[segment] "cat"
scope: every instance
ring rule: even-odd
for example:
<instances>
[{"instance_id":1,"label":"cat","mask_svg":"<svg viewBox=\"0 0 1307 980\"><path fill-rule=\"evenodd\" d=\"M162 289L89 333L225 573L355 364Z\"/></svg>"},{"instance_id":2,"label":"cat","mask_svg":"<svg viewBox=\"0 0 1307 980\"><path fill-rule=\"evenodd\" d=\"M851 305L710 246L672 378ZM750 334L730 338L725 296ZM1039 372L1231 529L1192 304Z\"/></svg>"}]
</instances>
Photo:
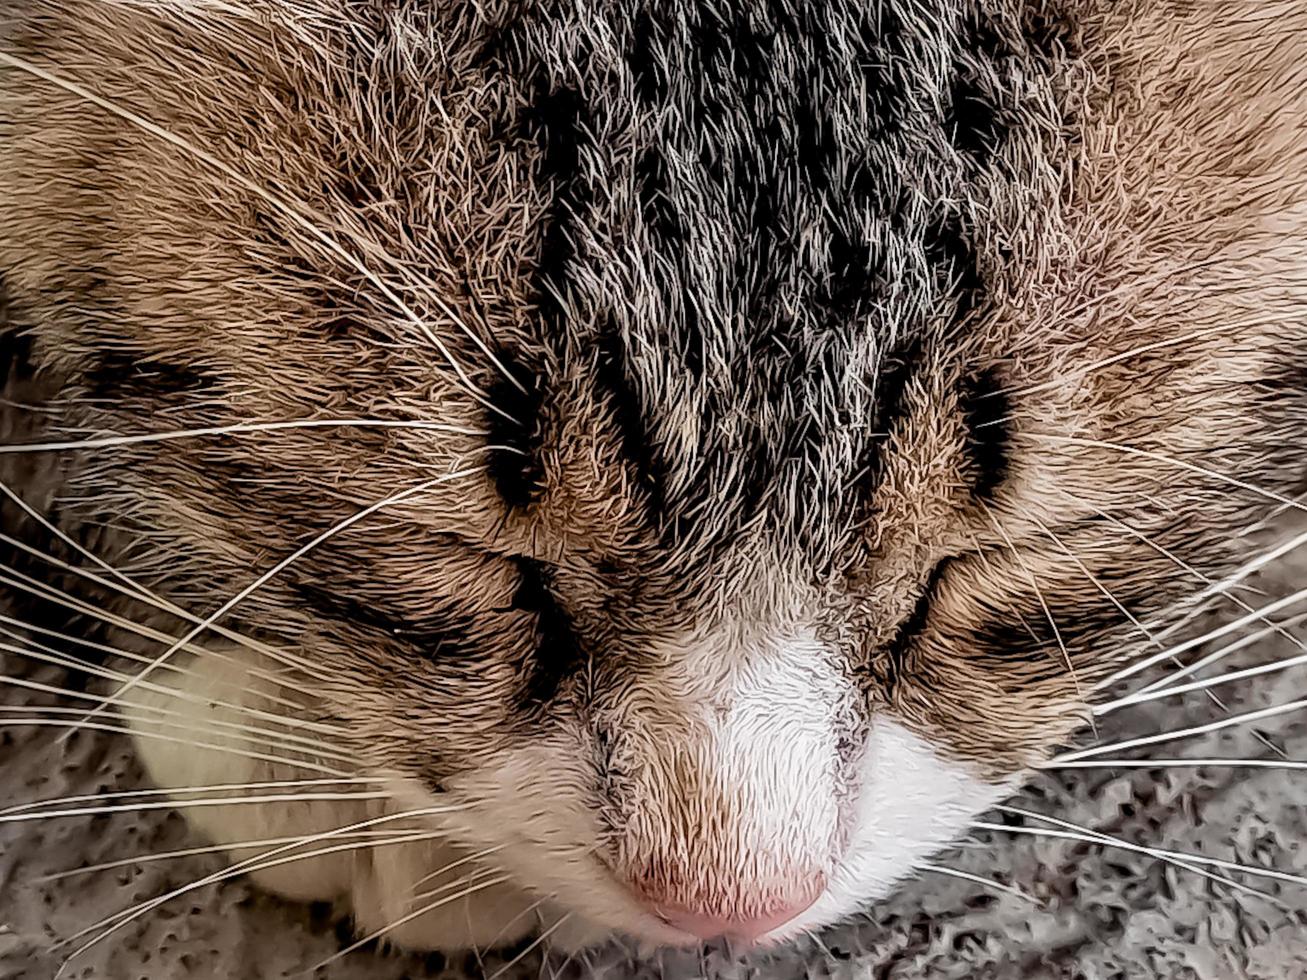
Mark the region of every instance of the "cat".
<instances>
[{"instance_id":1,"label":"cat","mask_svg":"<svg viewBox=\"0 0 1307 980\"><path fill-rule=\"evenodd\" d=\"M1257 560L1238 530L1294 503L1307 427L1307 7L1293 3L1041 0L570 3L344 0L5 0L0 3L0 207L7 561L47 589L10 584L13 616L50 623L87 637L121 656L77 654L100 684L63 716L70 728L125 726L151 779L184 802L196 787L233 784L251 800L183 810L197 834L221 844L289 838L303 843L232 852L232 868L289 899L343 901L358 929L415 949L471 949L542 933L568 948L620 933L648 944L783 943L857 913L928 859L1079 734L1102 692L1155 653L1149 638L1192 616L1196 569L1218 580Z\"/></svg>"}]
</instances>

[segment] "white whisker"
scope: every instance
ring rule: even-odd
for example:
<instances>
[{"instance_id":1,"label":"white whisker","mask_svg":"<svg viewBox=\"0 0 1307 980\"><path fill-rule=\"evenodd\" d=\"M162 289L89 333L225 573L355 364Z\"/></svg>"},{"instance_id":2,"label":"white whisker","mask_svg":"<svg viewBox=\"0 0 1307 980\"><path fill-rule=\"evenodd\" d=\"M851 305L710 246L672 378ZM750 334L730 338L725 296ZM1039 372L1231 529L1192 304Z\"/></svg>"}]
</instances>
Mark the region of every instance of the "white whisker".
<instances>
[{"instance_id":1,"label":"white whisker","mask_svg":"<svg viewBox=\"0 0 1307 980\"><path fill-rule=\"evenodd\" d=\"M461 891L443 897L408 913L363 937L305 971L306 975L311 975L369 943L411 921L450 903L512 880L510 876L502 874L487 879L484 875L497 873L487 868L449 885L443 891L465 886Z\"/></svg>"},{"instance_id":2,"label":"white whisker","mask_svg":"<svg viewBox=\"0 0 1307 980\"><path fill-rule=\"evenodd\" d=\"M134 662L149 662L149 657L103 644L97 644L0 616L0 635L16 640L16 644L0 643L0 649L26 659L53 664L89 677L124 681L129 675L82 659L33 640L27 633L38 632ZM140 686L145 690L173 692L179 700L208 705L219 705L249 716L267 718L285 726L331 735L340 734L339 726L286 715L265 712L237 703L224 702L146 682ZM293 712L305 711L307 706L252 686L246 687L231 681L212 679L217 686L242 692L256 692L262 700L279 705ZM197 671L174 664L165 664L162 669L181 677L200 676ZM9 623L17 623L19 630L7 628Z\"/></svg>"},{"instance_id":3,"label":"white whisker","mask_svg":"<svg viewBox=\"0 0 1307 980\"><path fill-rule=\"evenodd\" d=\"M299 836L239 841L145 854L63 871L30 879L34 883L48 883L88 874L121 868L192 857L277 846L299 842L303 838ZM371 840L377 842L377 846L384 846L386 842L396 839L390 831L363 831L346 836L350 839L357 838L365 842Z\"/></svg>"},{"instance_id":4,"label":"white whisker","mask_svg":"<svg viewBox=\"0 0 1307 980\"><path fill-rule=\"evenodd\" d=\"M1258 642L1285 625L1277 624L1258 631L1220 649L1194 663L1136 692L1096 708L1095 713L1101 715L1124 707L1196 691L1205 691L1209 688L1288 669L1307 663L1307 653L1266 664L1259 665L1184 684L1173 683L1221 660L1240 649ZM1307 619L1306 613L1289 620L1288 625L1296 625Z\"/></svg>"},{"instance_id":5,"label":"white whisker","mask_svg":"<svg viewBox=\"0 0 1307 980\"><path fill-rule=\"evenodd\" d=\"M1161 662L1256 622L1262 621L1280 611L1307 599L1307 589L1303 589L1257 609L1246 615L1207 632L1167 648L1154 655L1140 660L1106 678L1099 686L1106 687L1132 676Z\"/></svg>"},{"instance_id":6,"label":"white whisker","mask_svg":"<svg viewBox=\"0 0 1307 980\"><path fill-rule=\"evenodd\" d=\"M1073 761L1119 751L1186 738L1289 713L1307 708L1307 698L1236 715L1214 722L1192 727L1090 748L1060 755L1049 761L1060 763Z\"/></svg>"},{"instance_id":7,"label":"white whisker","mask_svg":"<svg viewBox=\"0 0 1307 980\"><path fill-rule=\"evenodd\" d=\"M172 899L210 884L289 863L354 849L379 846L374 842L342 844L302 854L281 857L273 861L266 860L307 844L337 838L382 824L399 820L456 812L467 807L450 806L425 808L393 814L387 814L321 833L306 836L294 845L286 845L235 864L228 868L184 885L165 894L113 915L81 930L58 944L60 948L89 933L106 926L113 925L68 956L68 962L105 939L127 924ZM414 833L407 835L414 839L438 839L444 835L436 833L426 834Z\"/></svg>"},{"instance_id":8,"label":"white whisker","mask_svg":"<svg viewBox=\"0 0 1307 980\"><path fill-rule=\"evenodd\" d=\"M488 980L497 980L515 966L535 949L547 940L549 936L558 930L572 917L572 912L562 916L555 924L546 930L535 940L492 975Z\"/></svg>"},{"instance_id":9,"label":"white whisker","mask_svg":"<svg viewBox=\"0 0 1307 980\"><path fill-rule=\"evenodd\" d=\"M209 719L200 722L183 712L125 701L123 705L148 714L147 722L150 726L192 733L213 738L236 739L245 743L270 749L281 748L347 764L357 762L357 756L332 747L319 741L272 729L261 728L240 723ZM42 721L51 726L71 724L71 719L85 714L85 708L33 705L0 707L0 711L10 714L0 720L8 724L26 724ZM162 720L177 717L182 721ZM59 718L47 717L53 715L68 716Z\"/></svg>"},{"instance_id":10,"label":"white whisker","mask_svg":"<svg viewBox=\"0 0 1307 980\"><path fill-rule=\"evenodd\" d=\"M218 436L251 434L322 428L354 428L411 429L484 438L488 434L480 430L434 422L370 419L307 419L293 421L240 423L171 431L102 437L76 440L0 445L0 454L38 453L109 448Z\"/></svg>"},{"instance_id":11,"label":"white whisker","mask_svg":"<svg viewBox=\"0 0 1307 980\"><path fill-rule=\"evenodd\" d=\"M314 744L334 752L337 748L319 739L292 733L295 728L328 735L341 735L339 727L297 718L292 715L269 712L210 696L205 696L148 682L138 686L144 691L165 694L171 699L207 707L224 707L241 715L273 723L279 738L286 729L284 737L294 741ZM96 666L56 652L47 653L38 647L13 645L0 641L0 651L12 653L33 660L67 668L91 677L122 681L130 675ZM158 713L188 717L200 723L194 716L166 708L140 705L132 702L133 706ZM79 691L79 699L100 703L107 701L106 697ZM243 722L213 721L209 723L225 727L242 726ZM303 705L282 701L282 705L296 711L305 709ZM193 672L174 667L182 676L190 676ZM0 677L0 683L14 683L10 677ZM271 731L249 726L250 731ZM243 690L233 683L221 685Z\"/></svg>"},{"instance_id":12,"label":"white whisker","mask_svg":"<svg viewBox=\"0 0 1307 980\"><path fill-rule=\"evenodd\" d=\"M114 804L96 807L76 807L46 811L35 810L0 815L0 824L65 818L167 810L185 810L223 806L237 806L308 802L358 802L391 799L389 792L359 792L351 793L316 793L248 795L192 800L171 800L151 801L138 804Z\"/></svg>"},{"instance_id":13,"label":"white whisker","mask_svg":"<svg viewBox=\"0 0 1307 980\"><path fill-rule=\"evenodd\" d=\"M1006 885L992 878L947 867L928 863L916 865L919 871L935 873L982 885L1014 896L1041 909L1046 910L1045 904L1034 896L1016 886Z\"/></svg>"},{"instance_id":14,"label":"white whisker","mask_svg":"<svg viewBox=\"0 0 1307 980\"><path fill-rule=\"evenodd\" d=\"M112 725L101 722L82 722L77 728L115 734L126 735L174 744L182 744L258 761L269 762L330 776L350 777L351 773L308 760L243 750L227 745L203 742L198 740L166 735L158 732L132 730L124 725ZM0 723L17 727L55 727L68 728L78 723L72 721L58 722L15 718L11 719L0 719ZM11 678L3 678L11 684L15 681Z\"/></svg>"},{"instance_id":15,"label":"white whisker","mask_svg":"<svg viewBox=\"0 0 1307 980\"><path fill-rule=\"evenodd\" d=\"M326 541L384 508L413 498L434 488L480 471L475 468L444 475L424 482L376 502L335 524L312 539L259 576L151 662L129 681L121 686L103 703L85 716L89 720L106 708L116 703L146 678L150 673L237 605L295 562Z\"/></svg>"},{"instance_id":16,"label":"white whisker","mask_svg":"<svg viewBox=\"0 0 1307 980\"><path fill-rule=\"evenodd\" d=\"M483 850L477 853L456 860L442 867L423 876L412 885L413 891L435 878L465 864L480 860L506 848L508 844L500 844ZM432 893L417 893L414 898L418 900L428 897Z\"/></svg>"},{"instance_id":17,"label":"white whisker","mask_svg":"<svg viewBox=\"0 0 1307 980\"><path fill-rule=\"evenodd\" d=\"M1303 885L1307 885L1307 877L1257 866L1238 863L1186 852L1135 845L1109 834L1070 822L1017 807L999 806L999 810L1044 823L1081 836L1077 839L1091 838L1117 848L1148 854L1207 877L1219 880L1231 886L1257 895L1281 908L1287 907L1274 897L1222 876L1212 874L1192 865L1210 866L1268 879ZM1011 830L1040 831L1044 828L1005 828Z\"/></svg>"},{"instance_id":18,"label":"white whisker","mask_svg":"<svg viewBox=\"0 0 1307 980\"><path fill-rule=\"evenodd\" d=\"M101 586L168 613L176 618L193 623L201 622L201 618L135 584L125 576L110 568L111 572L128 586L115 584L86 569L65 562L7 535L0 534L1 541L49 564ZM214 626L212 631L241 646L253 650L294 669L311 674L314 666L311 662L258 642L221 626ZM73 543L80 552L99 565L109 568L103 561L88 551ZM66 537L42 518L36 518L62 538ZM276 682L293 689L293 683L277 676ZM262 671L252 668L251 674L272 677ZM59 591L47 583L38 583L53 592ZM12 575L22 574L10 566L0 566L8 568ZM211 655L215 655L213 651L204 650Z\"/></svg>"},{"instance_id":19,"label":"white whisker","mask_svg":"<svg viewBox=\"0 0 1307 980\"><path fill-rule=\"evenodd\" d=\"M5 584L76 612L81 613L127 632L164 645L173 643L177 638L116 615L68 595L0 563L7 572L0 572L0 584ZM185 652L201 655L217 656L228 661L233 659L187 641L183 648ZM289 690L312 695L317 694L311 688L296 685L291 679L277 677L276 682ZM294 664L294 668L326 682L330 678L316 671L306 671L302 665ZM19 624L25 628L27 624Z\"/></svg>"},{"instance_id":20,"label":"white whisker","mask_svg":"<svg viewBox=\"0 0 1307 980\"><path fill-rule=\"evenodd\" d=\"M257 782L212 784L199 786L182 786L165 789L150 787L140 789L67 796L9 806L0 810L0 815L20 812L42 806L57 805L68 805L76 803L136 797L170 796L181 793L191 794L221 792L232 792L238 790L278 789L304 787L320 787L346 785L380 785L382 781L364 777L261 781Z\"/></svg>"},{"instance_id":21,"label":"white whisker","mask_svg":"<svg viewBox=\"0 0 1307 980\"><path fill-rule=\"evenodd\" d=\"M1278 502L1296 510L1307 511L1307 505L1270 490L1265 489L1214 470L1148 450L1112 442L1021 430L1023 436L1091 448L1106 448L1158 462L1213 479L1249 492L1265 499Z\"/></svg>"},{"instance_id":22,"label":"white whisker","mask_svg":"<svg viewBox=\"0 0 1307 980\"><path fill-rule=\"evenodd\" d=\"M1256 768L1298 770L1307 769L1307 762L1281 759L1243 759L1212 757L1191 759L1179 758L1115 759L1096 758L1076 761L1050 761L1040 765L1040 769L1085 769L1128 768L1138 769L1157 768L1190 768L1203 767Z\"/></svg>"}]
</instances>

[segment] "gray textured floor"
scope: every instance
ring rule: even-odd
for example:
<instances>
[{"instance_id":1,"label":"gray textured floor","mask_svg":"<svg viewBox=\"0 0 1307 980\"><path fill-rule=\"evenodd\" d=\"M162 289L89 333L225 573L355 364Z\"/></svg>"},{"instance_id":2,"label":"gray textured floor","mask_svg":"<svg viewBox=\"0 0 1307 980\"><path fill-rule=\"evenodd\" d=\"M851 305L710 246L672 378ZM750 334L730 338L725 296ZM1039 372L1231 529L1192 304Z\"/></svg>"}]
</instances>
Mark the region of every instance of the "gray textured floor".
<instances>
[{"instance_id":1,"label":"gray textured floor","mask_svg":"<svg viewBox=\"0 0 1307 980\"><path fill-rule=\"evenodd\" d=\"M1307 889L1270 880L1239 879L1276 897L1273 902L1136 853L1078 842L1003 835L978 837L938 861L954 868L1018 884L1044 903L1039 910L1012 896L937 874L926 874L858 921L823 934L818 945L736 962L725 951L640 962L617 948L598 951L581 962L529 953L512 972L514 977L716 977L761 980L844 977L884 980L1008 980L1012 978L1123 978L1292 980L1307 976ZM1134 842L1307 874L1307 772L1221 768L1081 772L1039 779L1020 803ZM104 916L221 866L201 858L134 866L42 885L38 877L86 864L195 845L179 816L161 812L0 824L0 977L49 980L72 947L53 947ZM262 980L299 975L340 948L331 924L308 908L284 906L234 881L201 889L133 923L67 966L62 976L104 980ZM11 802L138 786L137 771L123 739L89 733L56 750L51 732L6 727L0 735L0 793ZM502 959L443 961L360 951L317 974L331 980L386 980L493 975ZM1206 698L1197 696L1117 718L1099 734L1104 739L1210 721L1218 716ZM1266 676L1227 695L1235 712L1302 697L1305 667ZM1156 755L1268 756L1245 726L1160 748ZM1307 721L1297 714L1268 719L1259 729L1291 758L1307 758ZM1280 568L1264 587L1272 592L1290 590L1303 581L1306 562ZM1261 645L1246 659L1261 662L1299 651L1283 640ZM0 705L17 703L14 689L1 690Z\"/></svg>"}]
</instances>

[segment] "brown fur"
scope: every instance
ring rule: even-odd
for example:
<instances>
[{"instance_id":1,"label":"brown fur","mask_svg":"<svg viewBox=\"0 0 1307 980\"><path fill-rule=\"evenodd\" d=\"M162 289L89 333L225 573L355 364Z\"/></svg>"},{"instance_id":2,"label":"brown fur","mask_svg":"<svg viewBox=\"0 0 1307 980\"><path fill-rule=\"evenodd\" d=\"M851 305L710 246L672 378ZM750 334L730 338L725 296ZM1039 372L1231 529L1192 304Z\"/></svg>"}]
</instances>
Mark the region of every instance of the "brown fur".
<instances>
[{"instance_id":1,"label":"brown fur","mask_svg":"<svg viewBox=\"0 0 1307 980\"><path fill-rule=\"evenodd\" d=\"M435 420L450 431L331 427L62 453L58 478L33 478L24 457L4 457L3 479L45 510L56 481L63 527L111 526L103 556L129 575L203 614L306 541L374 502L442 474L468 472L326 542L242 603L224 623L324 666L331 678L307 713L340 724L342 741L370 767L437 783L467 774L532 731L559 732L522 708L518 692L532 660L533 613L514 607L518 558L544 563L590 662L563 681L558 700L588 719L591 694L673 670L658 644L670 637L730 636L735 648L811 627L865 696L865 704L831 703L832 725L851 742L884 710L946 754L999 783L1039 762L1080 727L1095 683L1146 645L1137 626L1169 623L1201 584L1164 554L1169 550L1213 578L1241 557L1232 535L1299 488L1307 390L1307 13L1296 3L1083 2L1059 11L1012 2L989 5L998 20L1048 32L1024 120L971 189L986 300L965 319L926 330L875 480L853 480L877 403L884 348L851 343L840 364L867 373L865 393L834 385L853 422L827 429L813 469L783 468L758 516L736 526L715 510L671 543L648 518L649 492L626 460L612 396L598 387L597 327L577 311L564 344L542 339L532 276L549 258L539 230L552 199L538 148L500 140L522 90L489 82L477 62L478 40L509 16L508 4L422 14L429 45L380 31L385 4L360 17L380 34L373 67L335 29L347 8L315 1L323 17L247 18L191 6L80 2L0 7L0 277L34 340L33 366L54 392L50 413L8 422L32 439L311 418ZM541 493L527 508L505 507L487 470L488 412L510 351L547 379L537 434ZM667 493L717 481L728 498L736 475L693 462L704 424L691 408L708 396L640 361L631 355L671 457ZM1010 467L990 499L976 496L960 386L979 369L992 369L1006 396ZM369 608L410 626L454 606L463 628L446 663L364 621ZM622 702L595 709L598 725L648 734L681 723L672 708ZM691 767L677 787L697 800L684 821L725 837L728 807ZM929 611L894 664L884 655L942 559ZM742 410L707 426L743 447L776 420ZM628 759L633 800L654 778ZM654 291L660 270L622 288ZM621 859L659 869L658 851Z\"/></svg>"}]
</instances>

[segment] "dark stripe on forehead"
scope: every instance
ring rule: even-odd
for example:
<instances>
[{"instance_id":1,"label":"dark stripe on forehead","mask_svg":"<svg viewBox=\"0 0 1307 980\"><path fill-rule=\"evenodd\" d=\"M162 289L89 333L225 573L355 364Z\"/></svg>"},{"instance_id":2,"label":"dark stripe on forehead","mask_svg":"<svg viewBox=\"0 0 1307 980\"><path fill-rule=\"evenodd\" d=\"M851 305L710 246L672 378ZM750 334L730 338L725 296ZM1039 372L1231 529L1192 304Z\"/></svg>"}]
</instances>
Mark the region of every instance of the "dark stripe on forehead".
<instances>
[{"instance_id":1,"label":"dark stripe on forehead","mask_svg":"<svg viewBox=\"0 0 1307 980\"><path fill-rule=\"evenodd\" d=\"M600 335L594 376L598 398L607 404L607 414L616 433L624 463L631 467L637 484L643 493L653 523L659 524L665 516L665 504L660 473L662 465L651 439L641 400L630 380L631 369L624 341L617 329L611 325Z\"/></svg>"},{"instance_id":2,"label":"dark stripe on forehead","mask_svg":"<svg viewBox=\"0 0 1307 980\"><path fill-rule=\"evenodd\" d=\"M550 571L540 563L525 559L517 561L519 581L513 600L513 608L531 614L535 620L535 633L532 658L526 666L523 687L523 703L529 709L537 709L548 704L555 698L564 682L578 673L584 665L585 656L570 616L555 596Z\"/></svg>"},{"instance_id":3,"label":"dark stripe on forehead","mask_svg":"<svg viewBox=\"0 0 1307 980\"><path fill-rule=\"evenodd\" d=\"M517 358L504 350L497 357L511 377L497 377L488 394L490 405L485 412L491 449L487 463L490 476L500 494L510 507L523 508L533 502L541 489L544 477L540 452L543 379L527 370Z\"/></svg>"},{"instance_id":4,"label":"dark stripe on forehead","mask_svg":"<svg viewBox=\"0 0 1307 980\"><path fill-rule=\"evenodd\" d=\"M816 514L844 522L836 498L853 479L880 447L872 435L894 425L904 409L903 390L924 337L943 337L985 305L988 286L978 243L991 237L973 223L987 211L994 183L1033 180L1006 150L1019 138L1037 159L1032 126L1055 125L1045 56L1021 46L1019 24L964 0L940 4L937 18L899 15L900 6L841 1L764 3L558 3L525 13L502 50L504 71L529 93L523 119L536 148L537 174L550 193L535 281L542 335L564 366L600 362L596 384L654 518L683 552L727 542L764 507L775 509L773 527L804 528ZM875 351L884 350L878 393L869 398ZM867 378L849 378L849 364L869 363ZM1045 99L1029 113L1021 100Z\"/></svg>"},{"instance_id":5,"label":"dark stripe on forehead","mask_svg":"<svg viewBox=\"0 0 1307 980\"><path fill-rule=\"evenodd\" d=\"M992 499L999 487L1007 477L1010 466L1010 402L995 372L988 368L964 379L959 397L966 429L966 449L973 481L972 490L974 495L984 500Z\"/></svg>"}]
</instances>

